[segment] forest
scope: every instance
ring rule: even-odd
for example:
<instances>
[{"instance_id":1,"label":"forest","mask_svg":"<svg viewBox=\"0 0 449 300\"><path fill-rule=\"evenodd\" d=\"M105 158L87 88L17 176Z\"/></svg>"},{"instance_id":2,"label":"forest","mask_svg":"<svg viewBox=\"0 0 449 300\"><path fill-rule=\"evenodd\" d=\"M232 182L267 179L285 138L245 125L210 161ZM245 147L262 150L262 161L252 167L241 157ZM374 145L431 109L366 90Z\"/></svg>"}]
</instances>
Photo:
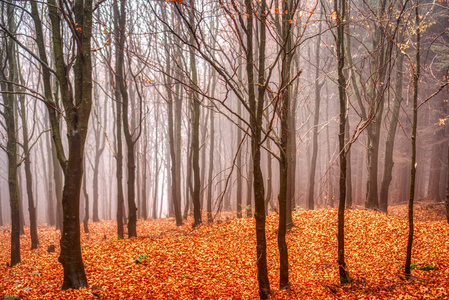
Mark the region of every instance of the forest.
<instances>
[{"instance_id":1,"label":"forest","mask_svg":"<svg viewBox=\"0 0 449 300\"><path fill-rule=\"evenodd\" d=\"M434 299L449 299L449 1L443 0L25 0L0 0L0 299Z\"/></svg>"}]
</instances>

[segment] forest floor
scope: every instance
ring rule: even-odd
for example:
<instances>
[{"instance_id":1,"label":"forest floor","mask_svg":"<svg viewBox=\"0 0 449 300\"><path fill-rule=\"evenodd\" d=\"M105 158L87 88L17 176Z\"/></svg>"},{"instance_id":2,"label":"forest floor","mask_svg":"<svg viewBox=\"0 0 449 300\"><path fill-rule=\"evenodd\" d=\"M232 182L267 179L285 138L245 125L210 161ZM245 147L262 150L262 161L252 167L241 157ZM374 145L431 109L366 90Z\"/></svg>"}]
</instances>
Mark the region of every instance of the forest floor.
<instances>
[{"instance_id":1,"label":"forest floor","mask_svg":"<svg viewBox=\"0 0 449 300\"><path fill-rule=\"evenodd\" d=\"M83 257L90 288L61 291L63 272L62 266L57 261L59 249L59 232L50 227L38 227L40 242L39 249L30 250L29 228L21 238L22 262L13 268L7 267L10 254L10 236L9 227L0 227L0 300L6 295L18 295L23 299L250 299L257 298L257 285L255 248L256 242L253 218L233 219L219 224L203 225L193 231L190 222L177 229L173 218L138 222L138 238L120 240L116 238L115 221L105 221L89 224L91 234L82 234ZM337 254L337 214L335 209L324 209L312 211L301 210L294 213L295 226L288 233L291 290L278 292L279 266L277 243L277 215L270 216L267 221L268 259L269 278L273 292L272 299L449 299L449 226L444 220L443 209L437 204L422 203L416 206L415 234L412 261L415 265L411 280L405 280L403 273L408 228L405 206L391 207L389 216L378 212L354 209L346 211L346 262L353 282L343 287L339 285L336 260ZM47 253L47 247L51 244L56 245L56 253ZM142 263L135 263L139 255L149 255ZM418 269L430 265L434 268L427 271Z\"/></svg>"}]
</instances>

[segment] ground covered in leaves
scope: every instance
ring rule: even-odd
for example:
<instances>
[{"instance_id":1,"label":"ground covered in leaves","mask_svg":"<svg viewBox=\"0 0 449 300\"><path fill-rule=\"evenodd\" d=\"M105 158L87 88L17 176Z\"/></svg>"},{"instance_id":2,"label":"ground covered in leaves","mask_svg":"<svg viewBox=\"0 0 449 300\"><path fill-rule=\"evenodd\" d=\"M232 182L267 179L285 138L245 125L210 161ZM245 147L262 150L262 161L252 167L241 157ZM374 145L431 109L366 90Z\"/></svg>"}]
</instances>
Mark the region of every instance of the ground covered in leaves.
<instances>
[{"instance_id":1,"label":"ground covered in leaves","mask_svg":"<svg viewBox=\"0 0 449 300\"><path fill-rule=\"evenodd\" d=\"M82 234L83 256L90 288L61 291L63 271L57 260L59 232L50 227L39 227L40 244L38 249L30 251L29 234L22 236L22 262L13 268L6 267L10 253L10 234L7 227L0 227L0 299L7 295L17 295L25 299L257 299L257 291L254 219L233 219L220 224L204 225L193 231L189 223L177 229L173 219L138 221L138 238L117 240L115 222L107 221L89 224L91 235ZM334 209L294 212L294 226L288 233L291 290L278 292L279 265L277 246L277 215L269 216L267 223L268 255L269 276L274 299L449 299L449 226L441 216L434 216L428 221L416 221L413 254L414 267L412 280L406 281L403 276L407 233L407 221L403 218L405 207L392 209L394 216L372 211L358 210L346 210L346 259L353 282L343 287L339 286L336 261L337 253L337 215ZM46 253L49 244L56 244L56 253ZM435 215L435 210L428 209L423 215ZM143 263L135 263L138 257Z\"/></svg>"}]
</instances>

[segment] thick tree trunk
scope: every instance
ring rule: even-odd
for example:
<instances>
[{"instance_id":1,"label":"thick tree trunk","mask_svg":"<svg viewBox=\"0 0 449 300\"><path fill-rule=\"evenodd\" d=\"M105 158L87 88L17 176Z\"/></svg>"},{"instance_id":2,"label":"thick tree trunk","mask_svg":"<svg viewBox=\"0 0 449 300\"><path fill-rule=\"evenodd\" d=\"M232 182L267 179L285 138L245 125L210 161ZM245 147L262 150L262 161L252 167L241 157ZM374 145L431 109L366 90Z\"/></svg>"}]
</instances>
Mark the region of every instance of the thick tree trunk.
<instances>
[{"instance_id":1,"label":"thick tree trunk","mask_svg":"<svg viewBox=\"0 0 449 300\"><path fill-rule=\"evenodd\" d=\"M61 249L59 260L64 270L64 278L62 289L86 287L87 283L81 252L79 210L81 185L83 174L83 162L84 150L92 102L92 69L91 48L93 3L89 0L75 0L73 8L74 20L81 29L75 33L79 43L76 51L76 59L73 66L74 74L74 94L70 93L67 70L67 66L64 60L64 48L61 32L61 26L60 11L54 0L48 0L48 8L52 30L53 49L57 74L65 112L65 120L67 125L68 159L66 159L60 135L54 135L55 146L60 164L64 171L65 179L62 199L63 225L60 243ZM59 133L58 124L52 123L52 131ZM55 111L49 107L50 115Z\"/></svg>"},{"instance_id":2,"label":"thick tree trunk","mask_svg":"<svg viewBox=\"0 0 449 300\"><path fill-rule=\"evenodd\" d=\"M78 134L69 135L69 157L65 174L64 192L62 199L63 214L64 218L61 238L60 242L61 250L58 261L63 265L64 271L64 281L61 289L79 288L87 286L87 279L85 273L81 252L80 233L79 205L81 185L83 174L83 148L84 142ZM68 131L74 131L72 123ZM87 126L85 129L85 135L87 132Z\"/></svg>"}]
</instances>

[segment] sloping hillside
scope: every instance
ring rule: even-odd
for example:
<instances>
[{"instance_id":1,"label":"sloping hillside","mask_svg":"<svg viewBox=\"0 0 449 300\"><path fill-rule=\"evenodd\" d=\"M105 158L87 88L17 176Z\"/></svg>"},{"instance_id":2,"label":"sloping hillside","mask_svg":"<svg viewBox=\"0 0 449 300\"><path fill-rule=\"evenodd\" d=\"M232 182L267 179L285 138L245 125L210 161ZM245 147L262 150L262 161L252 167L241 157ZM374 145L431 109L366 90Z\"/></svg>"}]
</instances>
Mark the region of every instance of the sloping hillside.
<instances>
[{"instance_id":1,"label":"sloping hillside","mask_svg":"<svg viewBox=\"0 0 449 300\"><path fill-rule=\"evenodd\" d=\"M90 224L91 235L83 235L83 255L90 287L74 291L60 291L62 280L62 266L57 262L58 252L58 232L48 227L39 228L41 244L38 250L29 251L29 235L22 236L22 263L12 268L5 267L9 257L9 243L10 235L5 226L0 229L0 296L15 294L27 299L173 299L253 299L257 297L257 290L254 223L253 219L235 219L219 224L203 226L194 231L189 224L177 229L172 219L139 221L138 227L140 238L116 240L114 222L108 221ZM449 226L442 221L434 222L416 222L413 261L416 267L413 271L414 280L406 281L402 277L406 246L407 224L406 219L363 210L348 210L346 216L346 254L350 275L355 281L344 287L339 287L336 260L336 211L331 209L313 211L299 211L294 214L295 227L288 233L291 291L274 292L273 299L399 299L449 299ZM269 275L272 289L276 291L278 286L278 257L276 233L278 216L269 216L267 226ZM56 253L46 253L48 244L56 244ZM430 264L434 270L426 271L417 269ZM135 263L139 255L143 263Z\"/></svg>"}]
</instances>

